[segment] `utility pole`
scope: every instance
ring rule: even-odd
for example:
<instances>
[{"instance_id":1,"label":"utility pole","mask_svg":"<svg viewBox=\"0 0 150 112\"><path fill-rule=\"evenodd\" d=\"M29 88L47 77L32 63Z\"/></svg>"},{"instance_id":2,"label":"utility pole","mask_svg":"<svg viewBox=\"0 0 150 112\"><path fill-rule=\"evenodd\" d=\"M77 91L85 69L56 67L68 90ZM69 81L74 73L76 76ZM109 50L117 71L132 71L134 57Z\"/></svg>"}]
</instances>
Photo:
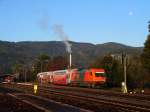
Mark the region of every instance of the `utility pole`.
<instances>
[{"instance_id":1,"label":"utility pole","mask_svg":"<svg viewBox=\"0 0 150 112\"><path fill-rule=\"evenodd\" d=\"M41 60L41 73L43 70L42 71L43 66L43 62Z\"/></svg>"},{"instance_id":2,"label":"utility pole","mask_svg":"<svg viewBox=\"0 0 150 112\"><path fill-rule=\"evenodd\" d=\"M26 73L26 67L25 69L25 83L27 78Z\"/></svg>"},{"instance_id":3,"label":"utility pole","mask_svg":"<svg viewBox=\"0 0 150 112\"><path fill-rule=\"evenodd\" d=\"M26 73L26 66L24 64L24 82L26 82L27 75L26 77L27 74Z\"/></svg>"},{"instance_id":4,"label":"utility pole","mask_svg":"<svg viewBox=\"0 0 150 112\"><path fill-rule=\"evenodd\" d=\"M127 73L126 75L127 67L127 57L126 53L123 53L122 56L123 61L122 59L123 63L124 68L123 66L124 70L124 83L122 83L123 93L127 93L128 92L127 89L127 75L126 77Z\"/></svg>"},{"instance_id":5,"label":"utility pole","mask_svg":"<svg viewBox=\"0 0 150 112\"><path fill-rule=\"evenodd\" d=\"M125 87L125 91L123 92L127 93L127 75L126 77L127 73L126 75L127 67L127 58L125 53L124 62L124 77Z\"/></svg>"}]
</instances>

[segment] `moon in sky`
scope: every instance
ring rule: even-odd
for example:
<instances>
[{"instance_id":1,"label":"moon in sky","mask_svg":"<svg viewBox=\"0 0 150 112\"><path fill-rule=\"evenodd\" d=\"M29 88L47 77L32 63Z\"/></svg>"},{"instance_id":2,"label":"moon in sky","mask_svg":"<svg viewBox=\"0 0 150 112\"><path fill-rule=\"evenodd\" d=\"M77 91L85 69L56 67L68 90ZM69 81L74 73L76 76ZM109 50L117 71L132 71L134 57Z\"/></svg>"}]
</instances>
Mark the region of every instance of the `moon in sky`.
<instances>
[{"instance_id":1,"label":"moon in sky","mask_svg":"<svg viewBox=\"0 0 150 112\"><path fill-rule=\"evenodd\" d=\"M133 12L131 11L127 14L131 16L133 15Z\"/></svg>"}]
</instances>

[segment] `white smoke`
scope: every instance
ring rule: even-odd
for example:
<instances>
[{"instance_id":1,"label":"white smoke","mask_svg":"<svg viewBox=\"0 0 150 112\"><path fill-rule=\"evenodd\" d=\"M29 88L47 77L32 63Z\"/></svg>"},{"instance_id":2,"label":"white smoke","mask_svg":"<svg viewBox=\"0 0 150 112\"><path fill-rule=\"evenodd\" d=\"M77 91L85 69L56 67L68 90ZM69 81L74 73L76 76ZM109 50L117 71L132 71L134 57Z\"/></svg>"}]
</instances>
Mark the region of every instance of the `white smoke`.
<instances>
[{"instance_id":1,"label":"white smoke","mask_svg":"<svg viewBox=\"0 0 150 112\"><path fill-rule=\"evenodd\" d=\"M73 52L71 50L71 45L68 41L68 36L64 33L63 28L63 26L58 24L55 24L55 26L54 24L52 28L53 30L62 40L66 46L66 49L68 53L69 53Z\"/></svg>"}]
</instances>

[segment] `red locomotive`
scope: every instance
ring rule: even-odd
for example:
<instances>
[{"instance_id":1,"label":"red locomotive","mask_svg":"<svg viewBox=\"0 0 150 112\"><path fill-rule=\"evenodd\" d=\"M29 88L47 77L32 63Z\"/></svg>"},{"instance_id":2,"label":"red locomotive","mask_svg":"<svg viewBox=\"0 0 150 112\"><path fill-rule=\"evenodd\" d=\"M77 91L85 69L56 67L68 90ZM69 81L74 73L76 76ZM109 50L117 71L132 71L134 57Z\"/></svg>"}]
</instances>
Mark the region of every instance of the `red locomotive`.
<instances>
[{"instance_id":1,"label":"red locomotive","mask_svg":"<svg viewBox=\"0 0 150 112\"><path fill-rule=\"evenodd\" d=\"M44 83L49 83L61 85L65 85L78 86L84 86L93 87L98 86L104 84L105 84L106 80L105 72L104 69L100 69L93 68L89 69L72 69L60 70L49 72L43 72L38 74L37 77L39 82Z\"/></svg>"}]
</instances>

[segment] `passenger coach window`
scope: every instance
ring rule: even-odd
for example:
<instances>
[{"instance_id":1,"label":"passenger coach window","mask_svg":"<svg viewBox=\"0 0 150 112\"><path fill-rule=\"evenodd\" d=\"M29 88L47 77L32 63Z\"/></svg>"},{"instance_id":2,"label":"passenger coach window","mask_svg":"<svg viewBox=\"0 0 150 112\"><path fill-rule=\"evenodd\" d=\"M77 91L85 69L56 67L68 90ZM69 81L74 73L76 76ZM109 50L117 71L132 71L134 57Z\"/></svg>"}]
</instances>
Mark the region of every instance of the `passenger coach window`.
<instances>
[{"instance_id":1,"label":"passenger coach window","mask_svg":"<svg viewBox=\"0 0 150 112\"><path fill-rule=\"evenodd\" d=\"M61 71L63 72L55 72L56 75L63 75L67 72Z\"/></svg>"},{"instance_id":2,"label":"passenger coach window","mask_svg":"<svg viewBox=\"0 0 150 112\"><path fill-rule=\"evenodd\" d=\"M97 77L104 77L106 75L104 73L96 72L95 75Z\"/></svg>"}]
</instances>

